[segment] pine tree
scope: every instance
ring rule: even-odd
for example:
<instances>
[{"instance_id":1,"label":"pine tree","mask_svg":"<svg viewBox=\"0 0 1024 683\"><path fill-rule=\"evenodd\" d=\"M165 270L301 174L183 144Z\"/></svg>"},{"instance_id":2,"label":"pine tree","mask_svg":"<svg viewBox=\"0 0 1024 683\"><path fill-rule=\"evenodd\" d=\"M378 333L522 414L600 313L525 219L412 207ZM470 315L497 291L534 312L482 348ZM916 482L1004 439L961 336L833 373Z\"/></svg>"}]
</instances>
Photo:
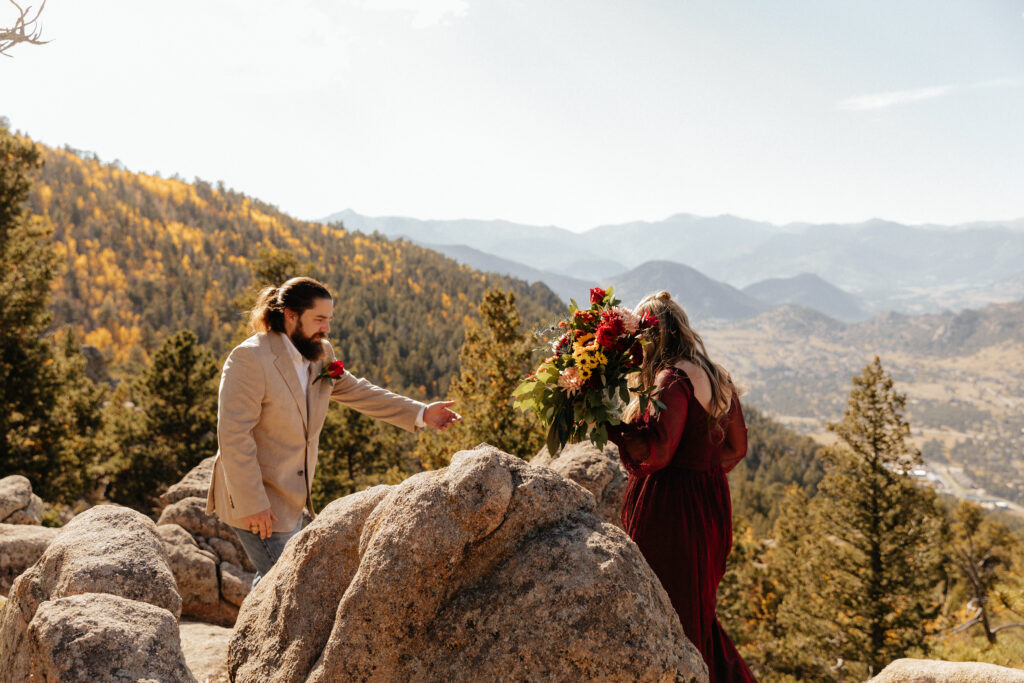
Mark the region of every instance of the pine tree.
<instances>
[{"instance_id":1,"label":"pine tree","mask_svg":"<svg viewBox=\"0 0 1024 683\"><path fill-rule=\"evenodd\" d=\"M35 491L50 500L57 492L48 476L60 459L61 429L49 419L57 399L60 379L53 364L52 349L43 336L50 321L48 306L51 283L57 271L58 261L48 238L51 232L45 224L29 217L25 204L31 185L30 175L41 166L39 150L29 140L11 134L5 125L0 125L0 473L22 473L31 480Z\"/></svg>"},{"instance_id":2,"label":"pine tree","mask_svg":"<svg viewBox=\"0 0 1024 683\"><path fill-rule=\"evenodd\" d=\"M53 500L71 502L81 498L97 500L103 492L96 487L101 464L112 455L112 446L105 428L103 407L110 390L105 384L95 384L86 374L86 361L74 330L69 328L55 338L56 352L54 356L55 373L63 381L50 420L56 424L62 436L60 443L60 457L56 467L48 475L54 491Z\"/></svg>"},{"instance_id":3,"label":"pine tree","mask_svg":"<svg viewBox=\"0 0 1024 683\"><path fill-rule=\"evenodd\" d=\"M511 395L523 377L530 372L533 352L530 337L524 332L514 293L495 288L485 293L479 307L479 320L467 321L464 343L460 355L460 372L450 386L448 397L457 403L452 407L464 417L462 421L441 434L426 434L419 439L416 453L425 466L431 469L447 465L453 452L486 442L507 452L522 457L532 457L543 444L544 433L533 415L513 409Z\"/></svg>"},{"instance_id":4,"label":"pine tree","mask_svg":"<svg viewBox=\"0 0 1024 683\"><path fill-rule=\"evenodd\" d=\"M111 472L110 500L144 510L163 489L178 480L200 460L216 453L217 390L216 380L218 369L210 353L190 330L183 330L168 338L157 351L145 373L134 382L131 391L134 403L116 405L111 419L120 452Z\"/></svg>"},{"instance_id":5,"label":"pine tree","mask_svg":"<svg viewBox=\"0 0 1024 683\"><path fill-rule=\"evenodd\" d=\"M906 440L911 430L903 415L906 397L895 390L893 381L876 357L854 381L843 421L828 426L839 438L837 445L825 450L827 472L808 508L809 527L797 547L805 565L797 571L804 585L794 586L794 598L786 604L779 618L787 618L794 644L802 637L808 645L818 642L818 671L808 677L866 676L913 649L926 649L927 626L942 606L935 590L941 579L942 518L931 490L918 486L908 475L909 470L920 463L920 455Z\"/></svg>"},{"instance_id":6,"label":"pine tree","mask_svg":"<svg viewBox=\"0 0 1024 683\"><path fill-rule=\"evenodd\" d=\"M974 613L968 621L953 631L961 631L979 624L987 641L992 644L997 643L997 634L1006 628L1023 627L1022 623L1006 624L996 627L993 621L994 609L999 602L998 596L1021 586L1020 580L1008 571L1012 566L1014 555L1020 548L1020 540L1014 536L1006 525L986 519L982 507L968 501L960 501L954 513L954 523L952 527L951 560L967 585L967 594Z\"/></svg>"}]
</instances>

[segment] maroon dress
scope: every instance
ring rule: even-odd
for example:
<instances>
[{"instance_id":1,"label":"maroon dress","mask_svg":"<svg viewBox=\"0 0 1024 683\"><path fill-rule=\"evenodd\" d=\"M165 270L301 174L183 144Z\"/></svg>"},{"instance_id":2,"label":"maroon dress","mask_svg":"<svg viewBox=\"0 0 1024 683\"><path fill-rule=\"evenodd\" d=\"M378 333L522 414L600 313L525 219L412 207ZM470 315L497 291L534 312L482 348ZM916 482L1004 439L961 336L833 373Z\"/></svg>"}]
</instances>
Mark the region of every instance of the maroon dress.
<instances>
[{"instance_id":1,"label":"maroon dress","mask_svg":"<svg viewBox=\"0 0 1024 683\"><path fill-rule=\"evenodd\" d=\"M717 591L732 544L731 503L726 475L746 454L746 429L739 400L734 394L728 414L717 421L718 428L694 396L692 384L683 370L673 367L660 373L656 384L662 387L660 398L667 408L651 419L642 418L610 430L610 438L620 449L620 458L630 474L622 511L622 524L661 581L678 614L685 633L702 654L708 666L711 683L756 680L718 621L715 612Z\"/></svg>"}]
</instances>

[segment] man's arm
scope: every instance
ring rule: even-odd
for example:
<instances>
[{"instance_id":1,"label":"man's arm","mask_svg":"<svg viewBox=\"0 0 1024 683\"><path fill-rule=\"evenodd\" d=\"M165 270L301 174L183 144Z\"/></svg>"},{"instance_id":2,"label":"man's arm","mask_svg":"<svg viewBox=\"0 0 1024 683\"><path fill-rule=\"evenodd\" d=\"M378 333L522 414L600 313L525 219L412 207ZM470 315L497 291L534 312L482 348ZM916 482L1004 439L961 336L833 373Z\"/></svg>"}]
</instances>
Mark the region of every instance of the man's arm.
<instances>
[{"instance_id":1,"label":"man's arm","mask_svg":"<svg viewBox=\"0 0 1024 683\"><path fill-rule=\"evenodd\" d=\"M256 444L251 432L260 419L262 399L265 389L265 377L254 347L239 346L233 350L224 364L219 393L217 433L221 463L234 516L245 517L270 509L270 504L263 485L261 471L257 459Z\"/></svg>"},{"instance_id":2,"label":"man's arm","mask_svg":"<svg viewBox=\"0 0 1024 683\"><path fill-rule=\"evenodd\" d=\"M417 418L426 407L422 402L405 397L373 384L364 378L357 378L346 371L335 380L331 390L331 398L364 414L374 418L383 420L408 431L415 431L417 427ZM426 413L422 417L426 420Z\"/></svg>"}]
</instances>

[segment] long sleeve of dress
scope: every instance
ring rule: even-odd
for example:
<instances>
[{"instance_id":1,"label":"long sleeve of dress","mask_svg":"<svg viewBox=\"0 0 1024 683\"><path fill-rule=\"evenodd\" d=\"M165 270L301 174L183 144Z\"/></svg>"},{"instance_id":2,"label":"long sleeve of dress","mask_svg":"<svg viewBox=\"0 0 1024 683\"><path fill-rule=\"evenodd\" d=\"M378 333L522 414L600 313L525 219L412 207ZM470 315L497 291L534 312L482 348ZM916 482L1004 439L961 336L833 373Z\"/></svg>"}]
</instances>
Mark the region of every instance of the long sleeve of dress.
<instances>
[{"instance_id":1,"label":"long sleeve of dress","mask_svg":"<svg viewBox=\"0 0 1024 683\"><path fill-rule=\"evenodd\" d=\"M745 457L747 450L747 431L741 405L738 397L733 393L730 409L728 416L728 422L725 428L725 440L721 463L726 474L730 471Z\"/></svg>"},{"instance_id":2,"label":"long sleeve of dress","mask_svg":"<svg viewBox=\"0 0 1024 683\"><path fill-rule=\"evenodd\" d=\"M688 386L670 373L663 373L656 382L662 389L659 399L667 406L653 417L645 415L638 417L634 423L620 425L609 429L609 439L619 447L621 461L628 471L635 475L646 476L666 467L672 460L679 445L685 426L690 397Z\"/></svg>"}]
</instances>

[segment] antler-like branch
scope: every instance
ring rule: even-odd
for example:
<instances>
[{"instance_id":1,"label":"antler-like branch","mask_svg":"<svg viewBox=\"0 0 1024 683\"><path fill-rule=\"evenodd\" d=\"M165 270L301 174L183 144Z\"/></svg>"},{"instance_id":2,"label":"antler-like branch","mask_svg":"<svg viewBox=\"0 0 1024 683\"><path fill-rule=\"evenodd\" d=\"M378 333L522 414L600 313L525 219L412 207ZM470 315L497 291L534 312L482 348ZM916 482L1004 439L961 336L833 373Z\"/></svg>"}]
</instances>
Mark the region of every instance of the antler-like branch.
<instances>
[{"instance_id":1,"label":"antler-like branch","mask_svg":"<svg viewBox=\"0 0 1024 683\"><path fill-rule=\"evenodd\" d=\"M18 43L43 44L50 41L40 40L41 34L41 27L37 26L37 21L45 5L46 0L43 1L33 16L29 16L32 10L31 5L23 8L14 0L8 0L18 11L19 15L12 28L0 28L0 53L9 56L6 51Z\"/></svg>"}]
</instances>

